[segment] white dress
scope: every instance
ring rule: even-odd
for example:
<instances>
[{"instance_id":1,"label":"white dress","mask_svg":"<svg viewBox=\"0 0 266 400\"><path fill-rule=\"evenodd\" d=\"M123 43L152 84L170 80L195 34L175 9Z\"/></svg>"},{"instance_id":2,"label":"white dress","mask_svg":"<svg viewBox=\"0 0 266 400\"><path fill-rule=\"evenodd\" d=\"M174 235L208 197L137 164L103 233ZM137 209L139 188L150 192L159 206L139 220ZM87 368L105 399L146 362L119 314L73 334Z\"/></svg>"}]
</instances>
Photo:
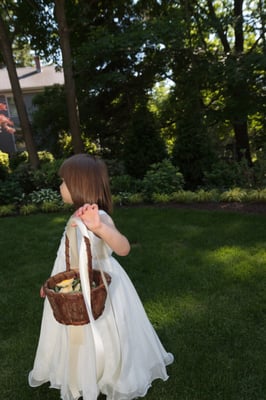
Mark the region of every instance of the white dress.
<instances>
[{"instance_id":1,"label":"white dress","mask_svg":"<svg viewBox=\"0 0 266 400\"><path fill-rule=\"evenodd\" d=\"M109 288L104 312L94 323L81 326L68 326L58 323L55 319L48 298L44 302L44 308L39 341L33 368L29 375L29 385L33 387L39 386L46 382L50 382L50 387L59 389L63 400L77 400L82 396L84 400L96 400L100 392L105 394L108 400L128 400L145 396L153 380L159 378L164 380L168 378L166 366L173 362L173 355L166 352L150 322L134 287L127 275L116 259L112 257L112 251L105 242L89 232L93 264L93 268L101 268L112 276L112 280ZM65 233L60 244L52 273L54 275L66 269L65 262Z\"/></svg>"}]
</instances>

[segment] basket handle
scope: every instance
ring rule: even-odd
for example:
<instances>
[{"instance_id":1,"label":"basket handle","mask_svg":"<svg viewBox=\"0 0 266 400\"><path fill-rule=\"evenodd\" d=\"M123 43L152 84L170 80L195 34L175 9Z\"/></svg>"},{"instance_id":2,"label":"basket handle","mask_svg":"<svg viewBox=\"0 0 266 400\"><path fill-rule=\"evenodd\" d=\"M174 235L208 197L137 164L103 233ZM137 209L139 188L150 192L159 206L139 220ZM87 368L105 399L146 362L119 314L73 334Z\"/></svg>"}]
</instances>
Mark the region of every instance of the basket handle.
<instances>
[{"instance_id":1,"label":"basket handle","mask_svg":"<svg viewBox=\"0 0 266 400\"><path fill-rule=\"evenodd\" d=\"M65 253L66 267L66 271L70 271L72 269L79 269L79 256L77 240L77 227L73 225L72 219L67 226L65 240ZM90 286L92 285L92 260L90 240L86 235L83 238L85 242L88 262L88 266Z\"/></svg>"}]
</instances>

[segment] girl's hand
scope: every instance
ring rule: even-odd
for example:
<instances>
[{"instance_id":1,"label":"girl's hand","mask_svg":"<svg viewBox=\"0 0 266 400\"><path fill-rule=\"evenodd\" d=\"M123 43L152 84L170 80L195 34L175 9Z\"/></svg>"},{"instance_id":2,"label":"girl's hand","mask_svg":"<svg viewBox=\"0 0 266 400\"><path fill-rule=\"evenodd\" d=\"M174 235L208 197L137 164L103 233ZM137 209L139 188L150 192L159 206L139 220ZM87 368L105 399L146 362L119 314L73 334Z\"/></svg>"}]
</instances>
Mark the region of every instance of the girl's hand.
<instances>
[{"instance_id":1,"label":"girl's hand","mask_svg":"<svg viewBox=\"0 0 266 400\"><path fill-rule=\"evenodd\" d=\"M121 234L116 228L112 220L109 216L103 215L100 217L98 206L97 204L85 204L76 211L75 216L81 218L81 219L89 230L91 231L97 236L106 242L109 246L117 255L124 256L128 254L130 250L130 245L126 237Z\"/></svg>"},{"instance_id":2,"label":"girl's hand","mask_svg":"<svg viewBox=\"0 0 266 400\"><path fill-rule=\"evenodd\" d=\"M41 298L45 298L46 296L46 294L45 294L43 286L40 288L40 296Z\"/></svg>"},{"instance_id":3,"label":"girl's hand","mask_svg":"<svg viewBox=\"0 0 266 400\"><path fill-rule=\"evenodd\" d=\"M97 231L101 225L101 221L99 213L98 205L96 204L85 204L85 205L81 207L75 212L75 216L81 218L87 228L93 232Z\"/></svg>"}]
</instances>

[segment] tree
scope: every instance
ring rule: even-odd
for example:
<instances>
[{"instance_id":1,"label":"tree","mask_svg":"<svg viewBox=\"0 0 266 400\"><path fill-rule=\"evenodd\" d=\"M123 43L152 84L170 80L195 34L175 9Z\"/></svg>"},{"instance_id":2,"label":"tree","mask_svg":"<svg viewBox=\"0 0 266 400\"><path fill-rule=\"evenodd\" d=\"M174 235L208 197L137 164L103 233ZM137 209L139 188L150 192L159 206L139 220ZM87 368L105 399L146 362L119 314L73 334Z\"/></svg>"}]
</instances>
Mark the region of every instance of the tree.
<instances>
[{"instance_id":1,"label":"tree","mask_svg":"<svg viewBox=\"0 0 266 400\"><path fill-rule=\"evenodd\" d=\"M25 141L26 147L28 151L30 163L33 168L37 168L39 161L37 152L33 138L31 124L30 124L25 105L16 70L15 61L14 63L12 48L12 43L10 39L6 24L6 20L4 19L2 10L1 8L0 19L0 50L6 66L8 71L9 77L16 106L19 117L22 130Z\"/></svg>"},{"instance_id":2,"label":"tree","mask_svg":"<svg viewBox=\"0 0 266 400\"><path fill-rule=\"evenodd\" d=\"M12 37L18 46L31 44L31 48L48 60L53 59L54 61L59 59L58 52L58 43L57 39L59 36L62 49L64 73L65 77L66 95L68 110L69 123L72 137L74 152L78 153L83 151L83 146L81 138L78 108L75 92L75 85L71 63L72 62L69 44L69 34L64 9L64 1L56 1L56 8L51 0L39 0L41 1L29 0L26 1L18 0L15 2L9 2L8 5L3 4L9 17L9 22L12 23ZM25 131L26 116L23 114L21 102L15 100L18 109L18 113L21 123L22 130ZM28 136L26 133L25 141L30 160L32 160L32 147L35 143L30 143ZM59 26L59 31L56 31L56 24L51 13L54 7ZM10 58L13 54L13 61L14 63L15 52L11 45L11 49ZM37 165L37 161L33 161L32 164ZM14 93L14 99L18 95ZM5 57L4 62L7 64Z\"/></svg>"},{"instance_id":3,"label":"tree","mask_svg":"<svg viewBox=\"0 0 266 400\"><path fill-rule=\"evenodd\" d=\"M71 45L81 120L86 132L98 145L103 155L109 157L123 157L123 149L131 123L134 111L151 90L155 83L158 70L154 58L153 43L148 51L147 46L151 33L147 30L142 22L143 17L132 0L122 1L106 1L101 2L80 0L77 7L67 8L69 27L71 31Z\"/></svg>"},{"instance_id":4,"label":"tree","mask_svg":"<svg viewBox=\"0 0 266 400\"><path fill-rule=\"evenodd\" d=\"M182 2L172 1L162 1L161 13L168 16L168 23L172 28L172 32L179 27L179 31L175 37L167 32L158 21L157 26L162 28L155 31L162 34L157 39L161 46L161 54L165 64L165 75L169 77L174 84L171 89L168 114L171 115L170 122L175 129L176 135L175 164L183 164L182 172L191 170L193 161L197 173L202 169L200 176L204 176L204 169L211 166L208 149L216 139L233 142L235 151L232 155L239 161L244 157L251 166L250 134L249 129L250 121L258 116L262 119L265 114L265 98L263 94L265 85L265 65L266 61L265 44L265 17L261 1L246 3L240 0L230 1L204 1L198 2L187 0ZM226 139L222 138L226 129L228 133ZM211 135L217 135L214 141ZM224 156L222 151L220 157Z\"/></svg>"},{"instance_id":5,"label":"tree","mask_svg":"<svg viewBox=\"0 0 266 400\"><path fill-rule=\"evenodd\" d=\"M76 94L75 81L73 76L72 61L71 50L70 45L69 30L65 10L65 0L55 0L55 14L58 25L59 33L60 44L62 52L63 64L63 68L65 80L65 87L68 110L68 114L70 131L72 136L73 147L75 153L80 153L84 151L84 148L81 137L79 115L79 109Z\"/></svg>"},{"instance_id":6,"label":"tree","mask_svg":"<svg viewBox=\"0 0 266 400\"><path fill-rule=\"evenodd\" d=\"M167 156L164 142L160 136L156 123L151 112L147 108L146 104L142 104L137 107L133 114L129 133L126 139L124 149L124 163L128 174L137 178L143 178L148 169L152 164L160 162Z\"/></svg>"},{"instance_id":7,"label":"tree","mask_svg":"<svg viewBox=\"0 0 266 400\"><path fill-rule=\"evenodd\" d=\"M25 34L19 37L29 37L33 48L48 57L54 57L59 47L59 35L66 75L67 95L71 94L71 111L80 113L81 126L89 137L96 142L102 154L112 157L122 157L129 142L133 143L132 126L142 125L146 133L146 112L139 116L137 125L135 111L146 104L155 84L169 78L173 83L167 100L157 114L160 118L162 132L175 136L169 139L176 139L173 154L176 163L194 186L201 183L206 168L211 168L213 143L222 143L216 151L222 158L224 142L234 142L236 158L240 161L243 156L251 164L250 142L252 138L249 128L255 117L263 121L265 113L265 97L263 93L265 86L265 15L262 0L245 3L241 0L203 0L199 2L192 0L130 0L104 1L71 0L57 1L47 0L17 0L15 11ZM79 125L78 113L75 118L75 126ZM261 141L265 135L261 127ZM59 31L54 16L59 26Z\"/></svg>"},{"instance_id":8,"label":"tree","mask_svg":"<svg viewBox=\"0 0 266 400\"><path fill-rule=\"evenodd\" d=\"M37 145L40 150L45 149L50 152L56 157L63 157L62 151L61 140L62 136L67 135L69 127L68 122L68 113L66 103L66 96L64 88L58 85L54 85L53 87L45 88L44 92L37 94L33 99L33 104L35 108L32 116L33 118L34 137ZM69 134L70 148L71 146L71 137Z\"/></svg>"},{"instance_id":9,"label":"tree","mask_svg":"<svg viewBox=\"0 0 266 400\"><path fill-rule=\"evenodd\" d=\"M252 165L249 141L248 130L248 124L247 117L249 112L243 101L249 103L249 89L247 81L248 77L245 68L245 61L246 57L244 49L244 30L243 25L244 21L243 14L243 0L234 0L232 7L231 18L234 37L234 42L225 32L222 19L218 17L219 10L215 10L214 1L208 0L208 6L211 24L220 40L222 45L225 57L226 67L228 73L226 77L227 84L224 91L227 95L227 107L230 114L229 118L232 124L235 134L236 155L239 162L244 156L250 165Z\"/></svg>"}]
</instances>

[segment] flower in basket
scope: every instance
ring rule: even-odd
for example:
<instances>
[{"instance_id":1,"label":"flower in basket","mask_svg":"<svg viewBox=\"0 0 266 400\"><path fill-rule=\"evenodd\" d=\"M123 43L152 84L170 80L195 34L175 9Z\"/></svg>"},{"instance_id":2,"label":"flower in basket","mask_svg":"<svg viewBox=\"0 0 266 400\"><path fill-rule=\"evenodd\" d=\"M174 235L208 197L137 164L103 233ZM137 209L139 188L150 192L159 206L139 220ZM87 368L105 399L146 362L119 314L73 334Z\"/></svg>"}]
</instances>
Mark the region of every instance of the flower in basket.
<instances>
[{"instance_id":1,"label":"flower in basket","mask_svg":"<svg viewBox=\"0 0 266 400\"><path fill-rule=\"evenodd\" d=\"M55 292L62 293L68 293L81 292L81 286L80 281L81 280L72 278L70 279L66 279L56 284L55 289L54 287Z\"/></svg>"}]
</instances>

